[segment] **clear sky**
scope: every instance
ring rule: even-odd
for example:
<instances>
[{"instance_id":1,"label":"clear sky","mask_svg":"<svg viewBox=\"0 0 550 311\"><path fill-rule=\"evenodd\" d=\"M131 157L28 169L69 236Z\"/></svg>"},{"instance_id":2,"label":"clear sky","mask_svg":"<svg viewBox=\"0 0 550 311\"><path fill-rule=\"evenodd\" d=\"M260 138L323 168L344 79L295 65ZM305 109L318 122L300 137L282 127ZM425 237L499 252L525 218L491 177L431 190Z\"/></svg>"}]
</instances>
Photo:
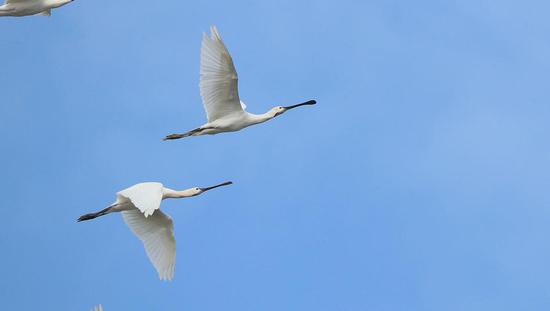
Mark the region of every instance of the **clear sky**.
<instances>
[{"instance_id":1,"label":"clear sky","mask_svg":"<svg viewBox=\"0 0 550 311\"><path fill-rule=\"evenodd\" d=\"M3 310L87 310L101 302L107 311L144 310L409 310L547 310L550 303L550 194L550 146L548 142L550 110L550 5L547 1L475 0L447 1L136 1L78 0L46 17L0 18L0 123L1 151L0 301ZM316 99L319 105L297 109L267 123L235 133L162 142L164 135L196 128L206 120L198 91L200 38L212 23L219 27L240 75L240 93L250 112L263 113L272 107ZM76 224L79 215L101 209L113 202L117 191L142 181L159 181L175 189L209 185L231 179L235 184L195 198L163 202L163 210L174 218L178 249L175 281L160 282L139 241L116 214Z\"/></svg>"}]
</instances>

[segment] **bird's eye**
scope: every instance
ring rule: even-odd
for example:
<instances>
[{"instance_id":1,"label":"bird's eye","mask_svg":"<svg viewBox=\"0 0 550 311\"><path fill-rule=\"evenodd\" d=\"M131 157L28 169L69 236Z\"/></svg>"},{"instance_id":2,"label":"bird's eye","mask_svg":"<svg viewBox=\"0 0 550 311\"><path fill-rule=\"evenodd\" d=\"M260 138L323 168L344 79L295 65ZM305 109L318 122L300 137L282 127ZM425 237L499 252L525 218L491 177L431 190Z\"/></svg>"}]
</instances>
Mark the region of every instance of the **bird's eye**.
<instances>
[{"instance_id":1,"label":"bird's eye","mask_svg":"<svg viewBox=\"0 0 550 311\"><path fill-rule=\"evenodd\" d=\"M199 190L199 188L195 188L195 190Z\"/></svg>"}]
</instances>

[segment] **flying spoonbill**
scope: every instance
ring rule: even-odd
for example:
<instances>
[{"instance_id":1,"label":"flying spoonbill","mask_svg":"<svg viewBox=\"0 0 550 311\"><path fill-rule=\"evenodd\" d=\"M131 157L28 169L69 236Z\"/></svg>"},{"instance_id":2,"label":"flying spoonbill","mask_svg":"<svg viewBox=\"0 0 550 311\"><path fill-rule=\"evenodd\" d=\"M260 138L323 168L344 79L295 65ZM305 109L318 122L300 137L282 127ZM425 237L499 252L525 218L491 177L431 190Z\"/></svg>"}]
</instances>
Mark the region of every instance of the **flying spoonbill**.
<instances>
[{"instance_id":1,"label":"flying spoonbill","mask_svg":"<svg viewBox=\"0 0 550 311\"><path fill-rule=\"evenodd\" d=\"M98 212L86 214L78 218L78 222L88 220L114 212L121 212L124 220L133 233L143 242L147 255L157 271L161 280L171 280L174 274L176 254L176 244L173 229L173 223L171 217L161 211L160 208L161 201L168 198L183 198L196 196L215 188L232 184L233 183L229 181L220 184L205 188L195 187L180 191L174 190L164 187L161 183L153 182L140 183L118 192L116 201L111 205L104 209Z\"/></svg>"},{"instance_id":2,"label":"flying spoonbill","mask_svg":"<svg viewBox=\"0 0 550 311\"><path fill-rule=\"evenodd\" d=\"M200 91L204 107L206 111L208 122L197 128L182 134L172 134L165 137L164 140L169 140L182 138L190 136L198 136L208 134L214 134L237 131L252 125L262 123L280 115L291 109L305 105L312 105L316 104L316 100L310 100L299 104L288 106L278 106L273 108L266 113L257 115L245 111L246 105L239 99L238 88L238 77L230 54L223 42L215 26L211 26L211 37L204 32L201 49L200 87Z\"/></svg>"},{"instance_id":3,"label":"flying spoonbill","mask_svg":"<svg viewBox=\"0 0 550 311\"><path fill-rule=\"evenodd\" d=\"M95 307L94 308L92 311L103 311L102 305L101 304Z\"/></svg>"},{"instance_id":4,"label":"flying spoonbill","mask_svg":"<svg viewBox=\"0 0 550 311\"><path fill-rule=\"evenodd\" d=\"M51 10L62 6L74 1L75 0L6 0L5 4L0 7L0 16L21 16L36 15L51 16Z\"/></svg>"}]
</instances>

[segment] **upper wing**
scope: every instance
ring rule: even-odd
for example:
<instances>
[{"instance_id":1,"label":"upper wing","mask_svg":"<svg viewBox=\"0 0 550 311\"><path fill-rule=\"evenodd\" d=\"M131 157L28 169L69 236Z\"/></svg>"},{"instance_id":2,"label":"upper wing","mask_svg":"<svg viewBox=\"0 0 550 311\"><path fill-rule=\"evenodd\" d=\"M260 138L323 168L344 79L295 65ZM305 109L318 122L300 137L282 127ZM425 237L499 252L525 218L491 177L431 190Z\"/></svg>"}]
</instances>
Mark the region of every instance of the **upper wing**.
<instances>
[{"instance_id":1,"label":"upper wing","mask_svg":"<svg viewBox=\"0 0 550 311\"><path fill-rule=\"evenodd\" d=\"M21 3L28 2L32 2L28 0L6 0L6 4Z\"/></svg>"},{"instance_id":2,"label":"upper wing","mask_svg":"<svg viewBox=\"0 0 550 311\"><path fill-rule=\"evenodd\" d=\"M161 183L151 182L137 184L124 190L117 193L119 199L128 199L143 213L145 217L152 215L154 211L158 209L162 200L162 192L163 186Z\"/></svg>"},{"instance_id":3,"label":"upper wing","mask_svg":"<svg viewBox=\"0 0 550 311\"><path fill-rule=\"evenodd\" d=\"M143 242L147 255L157 271L161 280L171 280L174 274L176 259L176 243L173 231L173 222L171 218L160 210L155 211L152 216L145 218L138 210L122 211L123 219L135 235Z\"/></svg>"},{"instance_id":4,"label":"upper wing","mask_svg":"<svg viewBox=\"0 0 550 311\"><path fill-rule=\"evenodd\" d=\"M204 33L201 50L200 90L209 123L232 112L243 111L240 103L238 91L238 76L231 57L220 36L215 26L211 26L211 37Z\"/></svg>"}]
</instances>

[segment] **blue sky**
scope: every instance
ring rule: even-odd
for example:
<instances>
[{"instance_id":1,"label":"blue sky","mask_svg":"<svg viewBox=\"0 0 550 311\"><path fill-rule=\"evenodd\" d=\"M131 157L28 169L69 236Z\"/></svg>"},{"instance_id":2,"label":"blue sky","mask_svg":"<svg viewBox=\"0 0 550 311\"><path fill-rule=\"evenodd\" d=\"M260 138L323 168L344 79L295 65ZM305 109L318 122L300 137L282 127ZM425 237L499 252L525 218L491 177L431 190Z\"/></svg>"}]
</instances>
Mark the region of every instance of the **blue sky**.
<instances>
[{"instance_id":1,"label":"blue sky","mask_svg":"<svg viewBox=\"0 0 550 311\"><path fill-rule=\"evenodd\" d=\"M0 133L2 138L0 195L3 223L0 227L0 301L6 310L86 310L101 302L107 311L140 310L546 310L550 304L550 261L549 128L550 4L544 1L245 1L78 1L53 12L53 17L1 18ZM287 105L314 98L319 105L295 110L270 122L234 133L162 143L164 135L194 128L205 121L198 88L199 57L201 34L216 23L233 56L240 78L240 93L250 112L261 113L276 105ZM104 208L113 201L115 192L141 181L159 181L174 189L208 185L230 179L236 184L195 198L163 202L163 209L174 218L178 250L175 281L160 282L138 239L128 230L118 214L83 223L74 222L79 215Z\"/></svg>"}]
</instances>

